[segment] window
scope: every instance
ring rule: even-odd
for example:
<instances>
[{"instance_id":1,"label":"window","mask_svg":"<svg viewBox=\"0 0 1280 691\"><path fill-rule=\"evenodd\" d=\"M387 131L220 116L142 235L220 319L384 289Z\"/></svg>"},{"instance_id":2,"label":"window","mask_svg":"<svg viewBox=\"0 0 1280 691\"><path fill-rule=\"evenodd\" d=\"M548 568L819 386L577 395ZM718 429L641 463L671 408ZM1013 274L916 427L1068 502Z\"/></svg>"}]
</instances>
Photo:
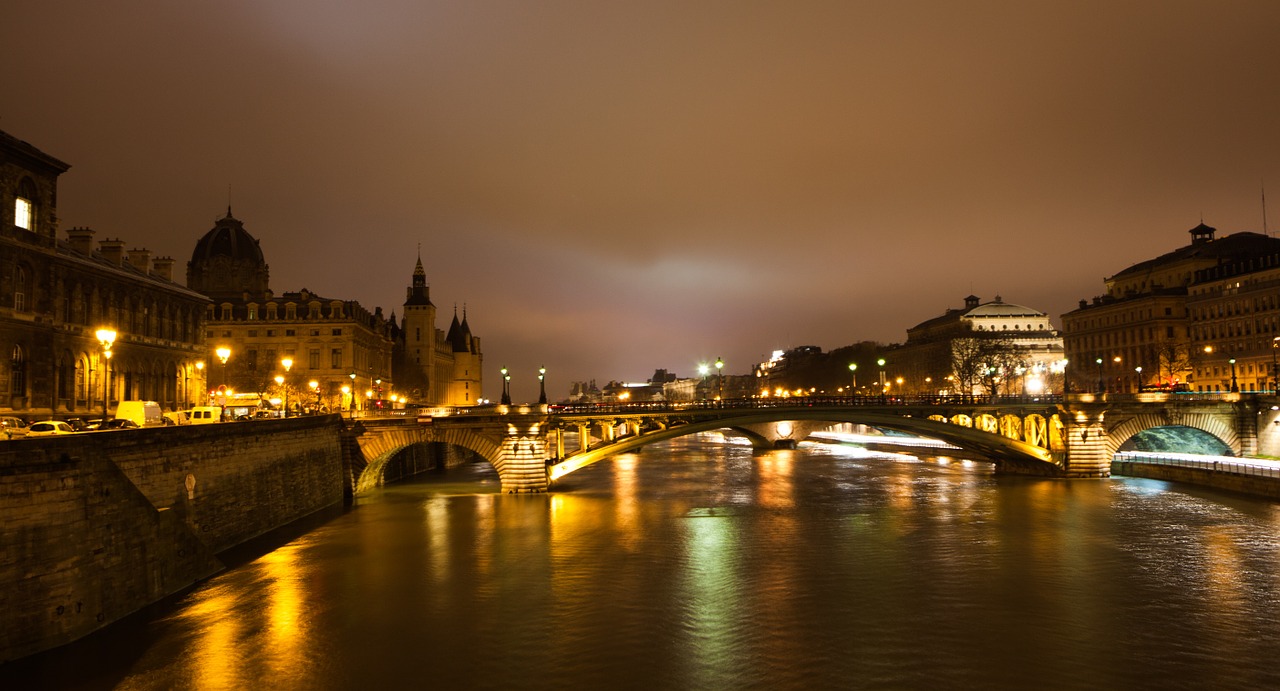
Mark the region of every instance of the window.
<instances>
[{"instance_id":1,"label":"window","mask_svg":"<svg viewBox=\"0 0 1280 691\"><path fill-rule=\"evenodd\" d=\"M27 295L30 288L28 282L28 275L26 269L20 265L16 267L13 307L15 311L26 311Z\"/></svg>"},{"instance_id":2,"label":"window","mask_svg":"<svg viewBox=\"0 0 1280 691\"><path fill-rule=\"evenodd\" d=\"M332 329L332 335L335 336L341 336L342 334L342 329L340 328L336 328Z\"/></svg>"},{"instance_id":3,"label":"window","mask_svg":"<svg viewBox=\"0 0 1280 691\"><path fill-rule=\"evenodd\" d=\"M276 335L276 331L273 329L268 329L266 332L266 336L269 337L273 337Z\"/></svg>"},{"instance_id":4,"label":"window","mask_svg":"<svg viewBox=\"0 0 1280 691\"><path fill-rule=\"evenodd\" d=\"M342 350L336 348L331 350L331 363L330 367L334 369L340 369L342 366Z\"/></svg>"},{"instance_id":5,"label":"window","mask_svg":"<svg viewBox=\"0 0 1280 691\"><path fill-rule=\"evenodd\" d=\"M11 379L10 384L10 391L12 395L20 397L25 396L25 356L21 346L15 345L12 352L10 374Z\"/></svg>"},{"instance_id":6,"label":"window","mask_svg":"<svg viewBox=\"0 0 1280 691\"><path fill-rule=\"evenodd\" d=\"M320 369L320 351L317 349L313 349L309 351L309 369Z\"/></svg>"},{"instance_id":7,"label":"window","mask_svg":"<svg viewBox=\"0 0 1280 691\"><path fill-rule=\"evenodd\" d=\"M24 178L19 185L15 200L14 213L14 226L30 231L35 231L36 211L34 201L36 197L35 187L30 178Z\"/></svg>"},{"instance_id":8,"label":"window","mask_svg":"<svg viewBox=\"0 0 1280 691\"><path fill-rule=\"evenodd\" d=\"M288 337L294 337L296 334L295 330L291 329L287 329L285 332L285 336Z\"/></svg>"}]
</instances>

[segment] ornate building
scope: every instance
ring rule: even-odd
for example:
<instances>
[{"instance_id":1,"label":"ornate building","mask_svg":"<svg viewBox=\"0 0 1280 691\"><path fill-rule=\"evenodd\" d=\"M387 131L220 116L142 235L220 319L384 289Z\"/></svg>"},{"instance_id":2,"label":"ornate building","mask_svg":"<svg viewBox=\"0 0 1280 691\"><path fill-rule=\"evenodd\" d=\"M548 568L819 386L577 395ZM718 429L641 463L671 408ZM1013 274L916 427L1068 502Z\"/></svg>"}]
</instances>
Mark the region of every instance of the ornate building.
<instances>
[{"instance_id":1,"label":"ornate building","mask_svg":"<svg viewBox=\"0 0 1280 691\"><path fill-rule=\"evenodd\" d=\"M465 308L460 322L455 308L453 319L447 332L435 328L437 309L430 299L430 292L422 262L419 255L407 292L398 343L400 353L397 357L397 380L419 393L415 399L425 404L460 406L477 405L482 399L482 372L483 358L480 339L472 335L467 319Z\"/></svg>"},{"instance_id":2,"label":"ornate building","mask_svg":"<svg viewBox=\"0 0 1280 691\"><path fill-rule=\"evenodd\" d=\"M229 210L197 243L187 269L187 286L211 299L205 316L207 352L215 401L226 401L225 389L287 400L291 409L350 410L354 400L356 410L381 405L395 394L392 367L394 317L389 321L377 307L372 314L355 301L323 297L306 290L276 294L269 288L269 269L257 239L250 235ZM224 363L218 351L228 354Z\"/></svg>"},{"instance_id":3,"label":"ornate building","mask_svg":"<svg viewBox=\"0 0 1280 691\"><path fill-rule=\"evenodd\" d=\"M189 406L204 389L202 320L208 299L171 281L172 258L152 256L146 249L125 250L125 242L105 238L93 249L94 230L73 227L65 241L57 240L57 178L70 166L7 134L0 133L0 331L0 412L15 413L34 419L98 415L121 400L153 400L170 410ZM101 328L114 333L106 349L96 334Z\"/></svg>"},{"instance_id":4,"label":"ornate building","mask_svg":"<svg viewBox=\"0 0 1280 691\"><path fill-rule=\"evenodd\" d=\"M1190 230L1191 244L1131 266L1105 280L1106 294L1079 302L1079 308L1062 316L1074 391L1132 392L1151 387L1204 391L1229 390L1234 369L1237 389L1243 376L1245 391L1264 388L1271 370L1280 306L1280 282L1276 281L1280 240L1248 231L1215 238L1216 229L1201 223Z\"/></svg>"},{"instance_id":5,"label":"ornate building","mask_svg":"<svg viewBox=\"0 0 1280 691\"><path fill-rule=\"evenodd\" d=\"M1000 296L985 304L975 295L965 297L964 309L948 309L942 314L908 329L906 343L889 355L883 382L889 392L975 394L997 385L1001 393L1018 394L1060 390L1062 382L1064 343L1045 313L1029 307L1004 302ZM982 343L999 343L999 352L982 347ZM867 371L865 377L880 379L880 372ZM994 373L991 369L1002 366L1010 371Z\"/></svg>"}]
</instances>

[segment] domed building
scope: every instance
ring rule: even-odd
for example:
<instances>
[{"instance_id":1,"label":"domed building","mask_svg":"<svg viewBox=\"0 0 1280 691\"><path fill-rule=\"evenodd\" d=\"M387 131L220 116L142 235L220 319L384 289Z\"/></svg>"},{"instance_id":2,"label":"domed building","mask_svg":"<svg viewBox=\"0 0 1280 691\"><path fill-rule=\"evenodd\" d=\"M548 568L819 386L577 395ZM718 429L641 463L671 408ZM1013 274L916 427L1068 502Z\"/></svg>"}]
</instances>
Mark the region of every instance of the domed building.
<instances>
[{"instance_id":1,"label":"domed building","mask_svg":"<svg viewBox=\"0 0 1280 691\"><path fill-rule=\"evenodd\" d=\"M893 371L902 373L902 387L908 393L980 394L997 392L1014 395L1061 391L1063 386L1064 350L1063 340L1043 311L1013 303L1007 303L999 296L984 304L978 296L970 295L965 298L963 309L949 308L943 314L908 329L907 342L893 353ZM889 382L891 391L898 385L896 381Z\"/></svg>"},{"instance_id":2,"label":"domed building","mask_svg":"<svg viewBox=\"0 0 1280 691\"><path fill-rule=\"evenodd\" d=\"M258 241L229 210L197 243L187 267L187 287L211 298L205 317L211 395L217 404L246 409L277 398L293 412L355 410L390 405L390 396L395 394L392 367L394 317L387 319L378 307L372 313L355 301L321 296L306 289L276 294L269 288L269 268Z\"/></svg>"}]
</instances>

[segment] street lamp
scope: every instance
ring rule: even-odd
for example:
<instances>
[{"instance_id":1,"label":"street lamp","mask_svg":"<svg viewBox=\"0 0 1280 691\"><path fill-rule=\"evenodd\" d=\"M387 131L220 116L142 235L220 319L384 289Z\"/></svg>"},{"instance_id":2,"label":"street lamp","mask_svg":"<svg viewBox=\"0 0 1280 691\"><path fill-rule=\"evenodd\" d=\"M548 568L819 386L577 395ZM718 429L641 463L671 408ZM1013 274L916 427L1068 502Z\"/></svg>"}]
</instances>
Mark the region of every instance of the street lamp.
<instances>
[{"instance_id":1,"label":"street lamp","mask_svg":"<svg viewBox=\"0 0 1280 691\"><path fill-rule=\"evenodd\" d=\"M886 384L885 372L884 369L886 362L884 358L877 359L877 364L879 368L879 376L878 385L882 392Z\"/></svg>"},{"instance_id":2,"label":"street lamp","mask_svg":"<svg viewBox=\"0 0 1280 691\"><path fill-rule=\"evenodd\" d=\"M545 380L546 368L540 366L538 378L540 386L540 393L539 404L546 404L547 400L545 388Z\"/></svg>"},{"instance_id":3,"label":"street lamp","mask_svg":"<svg viewBox=\"0 0 1280 691\"><path fill-rule=\"evenodd\" d=\"M356 390L355 386L356 374L353 370L348 376L351 380L350 391L350 415L351 419L354 419L354 415L356 411Z\"/></svg>"},{"instance_id":4,"label":"street lamp","mask_svg":"<svg viewBox=\"0 0 1280 691\"><path fill-rule=\"evenodd\" d=\"M315 396L315 406L312 414L319 413L320 403L319 382L316 380L309 380L308 386Z\"/></svg>"},{"instance_id":5,"label":"street lamp","mask_svg":"<svg viewBox=\"0 0 1280 691\"><path fill-rule=\"evenodd\" d=\"M232 350L225 346L221 346L215 350L216 356L220 359L222 366L222 385L225 389L227 382L226 365Z\"/></svg>"},{"instance_id":6,"label":"street lamp","mask_svg":"<svg viewBox=\"0 0 1280 691\"><path fill-rule=\"evenodd\" d=\"M274 380L281 389L284 389L284 384L285 378L281 375L275 375ZM285 393L284 416L287 416L287 410L288 406L287 401L287 390Z\"/></svg>"},{"instance_id":7,"label":"street lamp","mask_svg":"<svg viewBox=\"0 0 1280 691\"><path fill-rule=\"evenodd\" d=\"M289 394L288 387L283 385L285 377L282 377L280 382L284 389L284 417L288 417L289 413L289 404L288 400ZM287 377L293 363L293 359L286 357L281 360L281 364L284 366L285 372Z\"/></svg>"},{"instance_id":8,"label":"street lamp","mask_svg":"<svg viewBox=\"0 0 1280 691\"><path fill-rule=\"evenodd\" d=\"M709 373L710 367L704 363L700 363L697 368L702 383L700 384L703 396L703 400L705 400L706 388L706 378Z\"/></svg>"},{"instance_id":9,"label":"street lamp","mask_svg":"<svg viewBox=\"0 0 1280 691\"><path fill-rule=\"evenodd\" d=\"M1096 360L1098 370L1097 389L1098 394L1104 393L1103 382L1102 367L1103 359L1099 356Z\"/></svg>"},{"instance_id":10,"label":"street lamp","mask_svg":"<svg viewBox=\"0 0 1280 691\"><path fill-rule=\"evenodd\" d=\"M206 398L200 402L203 404L207 402L207 383L203 375L203 371L205 364L202 360L195 362L195 367L197 371L197 379L201 381L201 388L206 391ZM188 392L189 405L191 403L189 391Z\"/></svg>"},{"instance_id":11,"label":"street lamp","mask_svg":"<svg viewBox=\"0 0 1280 691\"><path fill-rule=\"evenodd\" d=\"M1276 358L1277 349L1280 349L1280 336L1278 336L1273 338L1272 351L1272 358L1273 362L1272 371L1272 393L1275 394L1280 388L1280 373L1277 372L1277 356Z\"/></svg>"},{"instance_id":12,"label":"street lamp","mask_svg":"<svg viewBox=\"0 0 1280 691\"><path fill-rule=\"evenodd\" d=\"M1135 371L1137 375L1137 390L1139 393L1143 390L1143 385L1142 374L1143 368L1140 366L1135 367Z\"/></svg>"},{"instance_id":13,"label":"street lamp","mask_svg":"<svg viewBox=\"0 0 1280 691\"><path fill-rule=\"evenodd\" d=\"M857 363L850 363L848 367L851 373L852 382L850 391L852 395L856 394L857 385L856 382L856 377Z\"/></svg>"},{"instance_id":14,"label":"street lamp","mask_svg":"<svg viewBox=\"0 0 1280 691\"><path fill-rule=\"evenodd\" d=\"M351 392L351 389L348 385L344 384L341 387L341 392L344 397L348 396ZM352 411L349 414L352 420L354 417L354 413L352 409L348 409ZM354 398L352 396L352 401Z\"/></svg>"},{"instance_id":15,"label":"street lamp","mask_svg":"<svg viewBox=\"0 0 1280 691\"><path fill-rule=\"evenodd\" d=\"M714 364L717 371L718 383L718 393L717 400L723 402L723 376L722 372L724 365L723 361L719 356Z\"/></svg>"},{"instance_id":16,"label":"street lamp","mask_svg":"<svg viewBox=\"0 0 1280 691\"><path fill-rule=\"evenodd\" d=\"M510 386L510 378L509 371L504 365L500 370L503 380L503 392L501 398L501 405L511 405Z\"/></svg>"},{"instance_id":17,"label":"street lamp","mask_svg":"<svg viewBox=\"0 0 1280 691\"><path fill-rule=\"evenodd\" d=\"M1230 358L1229 363L1231 366L1231 382L1230 391L1233 393L1238 393L1239 389L1237 381L1236 362L1236 358Z\"/></svg>"},{"instance_id":18,"label":"street lamp","mask_svg":"<svg viewBox=\"0 0 1280 691\"><path fill-rule=\"evenodd\" d=\"M117 335L115 330L108 328L101 328L94 332L103 350L104 366L104 411L103 416L104 422L108 415L109 403L110 367L110 359L112 355L111 348Z\"/></svg>"}]
</instances>

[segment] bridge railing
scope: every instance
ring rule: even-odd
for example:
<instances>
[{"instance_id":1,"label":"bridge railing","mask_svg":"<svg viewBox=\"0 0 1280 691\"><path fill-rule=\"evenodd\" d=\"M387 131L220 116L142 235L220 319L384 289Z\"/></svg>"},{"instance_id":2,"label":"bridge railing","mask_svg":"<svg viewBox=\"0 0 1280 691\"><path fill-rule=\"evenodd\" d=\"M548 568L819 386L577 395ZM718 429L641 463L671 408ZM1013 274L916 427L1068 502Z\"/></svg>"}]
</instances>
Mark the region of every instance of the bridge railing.
<instances>
[{"instance_id":1,"label":"bridge railing","mask_svg":"<svg viewBox=\"0 0 1280 691\"><path fill-rule=\"evenodd\" d=\"M1049 405L1061 403L1064 397L1058 395L1046 395L1032 396L907 395L903 396L809 396L785 398L747 398L718 401L686 401L572 404L550 406L548 412L564 414L665 413L687 411L738 409L839 407L928 406L984 405L999 406L1024 405Z\"/></svg>"},{"instance_id":2,"label":"bridge railing","mask_svg":"<svg viewBox=\"0 0 1280 691\"><path fill-rule=\"evenodd\" d=\"M1170 454L1164 455L1145 452L1117 452L1113 458L1117 462L1194 468L1232 474L1276 478L1280 477L1280 462L1252 461L1243 459L1236 461L1224 461L1216 457L1197 457L1191 454Z\"/></svg>"}]
</instances>

